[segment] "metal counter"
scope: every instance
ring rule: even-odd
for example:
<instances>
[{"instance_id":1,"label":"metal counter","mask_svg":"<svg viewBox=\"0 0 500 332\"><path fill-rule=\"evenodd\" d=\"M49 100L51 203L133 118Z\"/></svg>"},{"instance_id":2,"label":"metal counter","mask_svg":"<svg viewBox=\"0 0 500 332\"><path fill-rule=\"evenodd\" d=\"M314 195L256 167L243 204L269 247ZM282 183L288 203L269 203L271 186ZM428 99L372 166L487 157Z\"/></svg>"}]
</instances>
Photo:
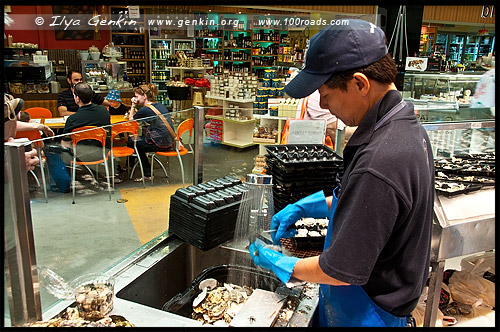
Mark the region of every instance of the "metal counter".
<instances>
[{"instance_id":1,"label":"metal counter","mask_svg":"<svg viewBox=\"0 0 500 332\"><path fill-rule=\"evenodd\" d=\"M495 245L495 188L490 189L483 189L476 192L451 198L436 195L434 205L434 219L432 233L430 263L431 267L428 296L425 311L423 326L434 326L436 320L444 269L445 260L447 259L494 249Z\"/></svg>"},{"instance_id":2,"label":"metal counter","mask_svg":"<svg viewBox=\"0 0 500 332\"><path fill-rule=\"evenodd\" d=\"M176 237L164 234L156 243L143 251L135 253L111 269L107 273L115 276L115 290L114 307L110 314L123 316L137 327L199 327L203 324L195 320L161 310L165 298L169 298L188 288L195 277L208 267L230 263L236 260L242 264L246 264L250 258L247 251L236 251L220 246L207 251L200 250L182 241ZM319 286L315 285L308 292L307 296L303 296L298 306L289 321L288 326L301 327L310 326L318 301ZM48 320L62 313L70 306L75 307L74 301L60 301L43 313L43 320Z\"/></svg>"}]
</instances>

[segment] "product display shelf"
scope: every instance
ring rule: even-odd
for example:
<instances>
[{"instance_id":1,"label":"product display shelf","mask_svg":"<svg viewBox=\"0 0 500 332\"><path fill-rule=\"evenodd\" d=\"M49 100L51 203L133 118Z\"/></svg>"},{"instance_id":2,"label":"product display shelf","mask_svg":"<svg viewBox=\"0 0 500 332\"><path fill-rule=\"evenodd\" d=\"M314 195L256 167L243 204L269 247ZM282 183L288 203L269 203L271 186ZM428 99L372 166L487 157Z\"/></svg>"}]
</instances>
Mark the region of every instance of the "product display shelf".
<instances>
[{"instance_id":1,"label":"product display shelf","mask_svg":"<svg viewBox=\"0 0 500 332\"><path fill-rule=\"evenodd\" d=\"M224 64L240 63L247 67L248 62L250 64L249 68L249 72L261 71L269 68L280 67L288 68L294 65L296 62L283 62L278 64L275 59L284 54L279 52L280 46L289 46L292 44L284 41L290 40L282 37L285 33L287 35L289 30L275 29L266 27L247 29L232 29L227 27L220 30L212 30L204 29L196 30L195 37L197 47L213 58L214 63ZM239 33L245 34L244 38L250 37L250 42L252 47L239 47L231 45L224 46L224 41L233 41L234 35ZM224 59L225 51L236 52L239 50L248 53L249 59L245 60ZM274 44L275 49L272 53L266 54L254 54L258 44L267 47ZM262 31L267 34L273 32L275 40L269 40L253 39L256 37L255 33ZM260 59L273 58L273 63L268 65L262 64L255 64L254 58ZM217 48L213 47L215 40L217 40L216 44ZM212 47L205 47L206 42ZM244 24L250 26L250 21ZM208 13L202 13L205 15L211 15Z\"/></svg>"},{"instance_id":2,"label":"product display shelf","mask_svg":"<svg viewBox=\"0 0 500 332\"><path fill-rule=\"evenodd\" d=\"M174 39L173 42L173 51L174 55L176 51L183 51L186 53L194 53L196 48L194 39Z\"/></svg>"},{"instance_id":3,"label":"product display shelf","mask_svg":"<svg viewBox=\"0 0 500 332\"><path fill-rule=\"evenodd\" d=\"M278 132L278 136L276 141L260 141L254 138L254 143L259 144L259 155L264 155L266 152L265 145L280 144L281 140L281 135L287 119L289 118L287 117L273 116L267 115L253 114L254 118L259 122L261 126L277 127Z\"/></svg>"},{"instance_id":4,"label":"product display shelf","mask_svg":"<svg viewBox=\"0 0 500 332\"><path fill-rule=\"evenodd\" d=\"M229 119L227 115L230 109L229 104L238 104L243 114L241 115L252 116L252 107L253 99L237 99L206 95L206 98L210 98L218 101L222 105L223 111L223 116L207 115L206 118L218 120L222 121L222 138L221 143L227 145L239 148L244 148L256 145L253 141L253 132L255 124L255 119L253 118L246 120Z\"/></svg>"},{"instance_id":5,"label":"product display shelf","mask_svg":"<svg viewBox=\"0 0 500 332\"><path fill-rule=\"evenodd\" d=\"M150 58L150 53L148 53L146 28L144 22L144 9L140 9L140 18L134 18L137 24L134 28L139 30L137 31L120 31L112 28L110 32L110 37L114 44L122 48L123 56L124 57L119 60L127 62L127 69L138 68L137 63L140 62L146 62L146 58ZM132 83L133 87L147 82L150 76L149 71L150 66L146 65L141 73L131 73L127 72L128 81ZM128 19L128 6L110 6L110 15L124 14ZM137 53L137 58L131 58L130 54Z\"/></svg>"}]
</instances>

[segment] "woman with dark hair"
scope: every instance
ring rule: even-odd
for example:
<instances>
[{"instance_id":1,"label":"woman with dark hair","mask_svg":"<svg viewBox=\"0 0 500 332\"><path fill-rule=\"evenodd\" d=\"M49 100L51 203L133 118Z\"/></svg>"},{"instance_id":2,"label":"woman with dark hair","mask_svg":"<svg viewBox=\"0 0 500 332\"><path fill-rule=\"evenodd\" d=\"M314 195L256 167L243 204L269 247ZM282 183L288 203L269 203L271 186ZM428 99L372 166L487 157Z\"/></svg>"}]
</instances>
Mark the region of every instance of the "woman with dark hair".
<instances>
[{"instance_id":1,"label":"woman with dark hair","mask_svg":"<svg viewBox=\"0 0 500 332\"><path fill-rule=\"evenodd\" d=\"M139 120L142 125L142 136L138 137L137 142L137 147L144 170L144 178L147 182L151 180L151 166L146 153L158 151L170 151L174 150L175 137L171 133L159 115L161 113L173 130L174 126L168 111L164 105L155 101L158 91L156 86L151 83L147 83L133 89L135 95L131 100L132 104L129 115L129 119ZM133 181L142 182L142 178L138 178ZM133 142L129 142L129 146L133 147ZM137 105L140 107L138 110Z\"/></svg>"}]
</instances>

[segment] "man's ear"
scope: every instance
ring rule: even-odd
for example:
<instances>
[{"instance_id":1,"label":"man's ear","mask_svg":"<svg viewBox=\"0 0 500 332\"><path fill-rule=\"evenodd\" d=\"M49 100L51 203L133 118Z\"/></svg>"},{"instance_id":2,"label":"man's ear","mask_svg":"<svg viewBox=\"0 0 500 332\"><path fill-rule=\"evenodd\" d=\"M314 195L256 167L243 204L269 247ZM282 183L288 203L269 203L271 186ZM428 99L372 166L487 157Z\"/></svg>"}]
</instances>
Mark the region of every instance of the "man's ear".
<instances>
[{"instance_id":1,"label":"man's ear","mask_svg":"<svg viewBox=\"0 0 500 332\"><path fill-rule=\"evenodd\" d=\"M371 86L370 81L366 75L362 73L357 72L353 74L353 78L357 89L361 92L362 95L366 95L369 91Z\"/></svg>"}]
</instances>

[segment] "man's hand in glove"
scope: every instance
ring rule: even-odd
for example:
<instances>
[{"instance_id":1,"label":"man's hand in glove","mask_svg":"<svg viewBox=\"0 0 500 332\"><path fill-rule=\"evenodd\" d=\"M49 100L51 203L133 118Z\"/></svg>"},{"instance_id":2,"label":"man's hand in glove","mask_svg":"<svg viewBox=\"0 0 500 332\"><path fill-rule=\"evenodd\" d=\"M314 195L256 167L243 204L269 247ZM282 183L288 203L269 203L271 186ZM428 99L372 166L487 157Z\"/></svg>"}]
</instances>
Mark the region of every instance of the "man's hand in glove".
<instances>
[{"instance_id":1,"label":"man's hand in glove","mask_svg":"<svg viewBox=\"0 0 500 332\"><path fill-rule=\"evenodd\" d=\"M289 227L295 224L295 222L304 217L317 218L327 218L329 213L328 206L323 191L319 191L304 198L293 204L289 204L283 209L273 216L271 223L271 230L277 230L270 233L274 244L280 244L280 238L288 238L293 236L298 232L293 228Z\"/></svg>"},{"instance_id":2,"label":"man's hand in glove","mask_svg":"<svg viewBox=\"0 0 500 332\"><path fill-rule=\"evenodd\" d=\"M292 274L295 265L300 258L286 256L281 253L265 247L265 244L262 240L258 239L249 246L249 250L251 257L256 265L270 270L275 273L278 278L285 284L289 281Z\"/></svg>"}]
</instances>

